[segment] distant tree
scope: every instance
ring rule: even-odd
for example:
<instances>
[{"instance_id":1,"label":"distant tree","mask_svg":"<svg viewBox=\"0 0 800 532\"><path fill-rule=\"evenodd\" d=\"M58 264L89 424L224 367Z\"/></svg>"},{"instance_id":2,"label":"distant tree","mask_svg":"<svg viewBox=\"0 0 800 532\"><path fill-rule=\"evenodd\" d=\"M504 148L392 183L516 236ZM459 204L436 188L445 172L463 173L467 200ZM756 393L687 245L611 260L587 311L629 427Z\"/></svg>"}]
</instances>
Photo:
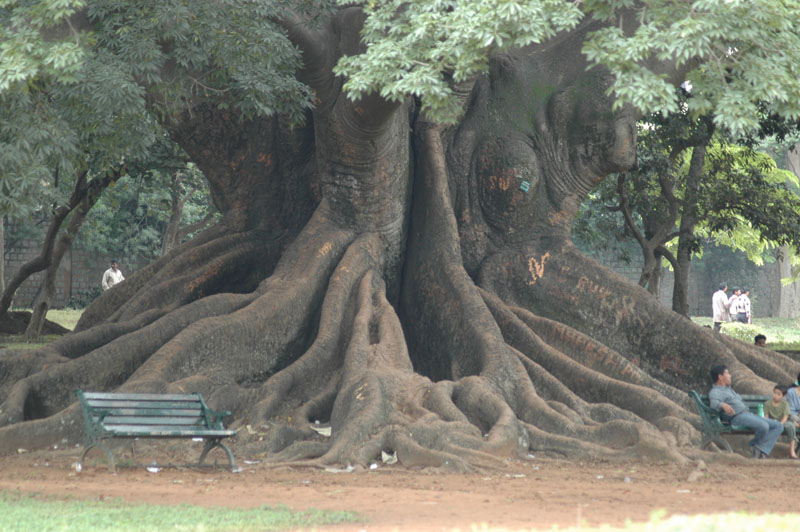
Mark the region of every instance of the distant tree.
<instances>
[{"instance_id":1,"label":"distant tree","mask_svg":"<svg viewBox=\"0 0 800 532\"><path fill-rule=\"evenodd\" d=\"M195 167L189 164L185 171L176 171L170 175L170 183L166 188L169 192L169 216L163 233L161 254L164 255L182 243L188 236L201 230L213 221L214 217L205 187L205 182ZM182 224L182 220L186 214L195 221ZM191 212L187 212L187 207L194 207ZM203 212L198 214L198 206Z\"/></svg>"},{"instance_id":2,"label":"distant tree","mask_svg":"<svg viewBox=\"0 0 800 532\"><path fill-rule=\"evenodd\" d=\"M209 198L207 181L199 170L175 144L162 137L152 147L147 157L128 165L128 175L115 184L87 217L78 239L82 247L102 255L143 259L153 258L163 255L190 236L213 222L216 210Z\"/></svg>"},{"instance_id":3,"label":"distant tree","mask_svg":"<svg viewBox=\"0 0 800 532\"><path fill-rule=\"evenodd\" d=\"M16 288L29 275L28 273L44 264L45 272L41 287L32 305L33 311L25 331L26 338L35 339L39 337L45 323L46 316L56 296L56 275L63 256L72 244L86 216L109 184L117 180L122 169L118 169L117 172L109 172L104 176L88 181L84 172L76 182L74 191L68 205L55 209L52 216L52 221L44 242L41 254L21 267L15 276ZM5 298L12 295L10 290L8 295L4 293L2 302L6 311L11 302ZM67 227L61 231L61 224L68 218Z\"/></svg>"},{"instance_id":4,"label":"distant tree","mask_svg":"<svg viewBox=\"0 0 800 532\"><path fill-rule=\"evenodd\" d=\"M0 298L0 319L6 317L14 295L19 286L34 273L47 269L54 264L54 258L59 262L63 252L55 253L56 246L63 223L72 215L72 220L79 225L85 215L81 206L89 202L93 204L98 196L118 174L110 173L100 178L89 180L87 177L88 171L83 171L75 180L72 194L64 204L56 204L52 206L50 222L45 235L40 254L19 267L9 281ZM76 228L72 227L73 234L64 238L72 240Z\"/></svg>"},{"instance_id":5,"label":"distant tree","mask_svg":"<svg viewBox=\"0 0 800 532\"><path fill-rule=\"evenodd\" d=\"M36 217L49 219L40 254L14 272L0 297L0 320L9 320L8 311L16 291L23 282L35 273L51 269L45 276L45 289L41 291L37 306L45 314L52 296L47 280L54 276L64 250L75 237L83 220L104 189L125 174L126 162L143 157L154 140L159 127L146 110L140 87L123 78L99 56L83 57L75 71L69 68L38 77L35 82L16 89L0 91L0 170L1 206L8 215L23 223ZM63 67L74 47L70 42L47 51L53 56L38 66L48 72L53 61ZM1 50L6 62L20 53L29 34L22 34ZM30 332L34 336L40 325L34 325ZM5 32L19 28L4 25Z\"/></svg>"},{"instance_id":6,"label":"distant tree","mask_svg":"<svg viewBox=\"0 0 800 532\"><path fill-rule=\"evenodd\" d=\"M654 294L659 293L658 282L662 259L667 260L675 272L672 310L688 316L689 267L692 256L702 252L702 238L715 238L732 248L748 251L753 258L771 248L788 245L800 248L798 225L800 218L800 198L792 185L798 179L790 173L778 170L772 158L749 147L734 145L722 135L714 135L714 123L710 118L693 119L685 111L664 117L659 114L650 115L639 124L637 165L629 171L609 177L588 200L620 214L625 226L615 228L619 238L633 238L642 247L643 263L639 284ZM584 226L593 224L599 210L595 207L583 209ZM608 225L608 219L600 218L597 223Z\"/></svg>"}]
</instances>

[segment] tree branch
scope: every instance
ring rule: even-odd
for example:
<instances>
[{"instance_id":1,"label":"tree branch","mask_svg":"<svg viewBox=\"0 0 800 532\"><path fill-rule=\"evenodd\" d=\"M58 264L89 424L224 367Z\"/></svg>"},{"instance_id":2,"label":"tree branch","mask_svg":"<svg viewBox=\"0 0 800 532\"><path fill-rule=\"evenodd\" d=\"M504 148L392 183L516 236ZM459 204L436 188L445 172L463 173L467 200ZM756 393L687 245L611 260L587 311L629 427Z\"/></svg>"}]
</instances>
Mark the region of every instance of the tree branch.
<instances>
[{"instance_id":1,"label":"tree branch","mask_svg":"<svg viewBox=\"0 0 800 532\"><path fill-rule=\"evenodd\" d=\"M626 173L623 172L618 174L617 183L617 191L620 198L618 209L623 214L626 224L629 228L640 245L644 249L648 249L648 241L635 225L627 200L627 194L625 189Z\"/></svg>"},{"instance_id":2,"label":"tree branch","mask_svg":"<svg viewBox=\"0 0 800 532\"><path fill-rule=\"evenodd\" d=\"M672 266L674 271L677 266L677 259L667 248L662 245L656 246L656 251L662 255Z\"/></svg>"}]
</instances>

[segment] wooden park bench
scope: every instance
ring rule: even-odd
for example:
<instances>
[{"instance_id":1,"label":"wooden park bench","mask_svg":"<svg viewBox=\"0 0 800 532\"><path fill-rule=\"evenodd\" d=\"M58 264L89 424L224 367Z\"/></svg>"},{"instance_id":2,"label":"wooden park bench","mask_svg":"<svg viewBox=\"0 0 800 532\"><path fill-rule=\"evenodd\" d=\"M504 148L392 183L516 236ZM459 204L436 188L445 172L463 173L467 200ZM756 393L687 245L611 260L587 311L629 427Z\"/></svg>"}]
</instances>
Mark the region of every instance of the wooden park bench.
<instances>
[{"instance_id":1,"label":"wooden park bench","mask_svg":"<svg viewBox=\"0 0 800 532\"><path fill-rule=\"evenodd\" d=\"M81 465L89 450L98 446L105 451L111 470L116 472L116 464L112 453L105 441L117 438L127 439L144 438L188 438L205 440L205 445L199 458L198 465L203 463L209 451L216 447L223 449L227 455L232 471L236 468L233 453L221 440L236 434L236 430L225 430L221 420L231 412L217 412L207 407L200 393L182 394L97 393L74 390L80 402L85 422L85 447L78 464Z\"/></svg>"},{"instance_id":2,"label":"wooden park bench","mask_svg":"<svg viewBox=\"0 0 800 532\"><path fill-rule=\"evenodd\" d=\"M753 430L743 426L737 426L721 420L719 411L712 409L709 405L708 395L700 395L692 389L689 394L694 400L698 408L702 422L702 436L701 449L705 449L712 441L729 452L733 452L732 446L722 437L723 434L740 435L754 434ZM752 413L763 416L763 405L767 400L771 399L771 395L741 395L743 401Z\"/></svg>"}]
</instances>

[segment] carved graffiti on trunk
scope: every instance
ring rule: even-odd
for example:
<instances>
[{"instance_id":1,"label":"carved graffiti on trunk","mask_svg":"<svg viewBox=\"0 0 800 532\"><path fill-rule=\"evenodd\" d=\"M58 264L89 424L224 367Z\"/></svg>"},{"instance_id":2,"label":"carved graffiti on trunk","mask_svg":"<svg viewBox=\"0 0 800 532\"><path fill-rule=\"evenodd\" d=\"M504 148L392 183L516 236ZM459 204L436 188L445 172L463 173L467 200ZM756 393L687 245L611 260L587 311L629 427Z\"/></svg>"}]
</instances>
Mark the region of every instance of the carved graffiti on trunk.
<instances>
[{"instance_id":1,"label":"carved graffiti on trunk","mask_svg":"<svg viewBox=\"0 0 800 532\"><path fill-rule=\"evenodd\" d=\"M672 371L680 375L687 375L688 371L682 367L682 362L680 356L666 354L662 356L660 363L660 367L661 371Z\"/></svg>"},{"instance_id":2,"label":"carved graffiti on trunk","mask_svg":"<svg viewBox=\"0 0 800 532\"><path fill-rule=\"evenodd\" d=\"M270 153L264 154L266 153L259 153L257 160L261 163L266 167L268 168L272 163L272 156Z\"/></svg>"},{"instance_id":3,"label":"carved graffiti on trunk","mask_svg":"<svg viewBox=\"0 0 800 532\"><path fill-rule=\"evenodd\" d=\"M501 190L506 191L510 188L512 176L508 175L504 176L503 175L499 176L492 175L489 177L490 185L490 190L500 189Z\"/></svg>"},{"instance_id":4,"label":"carved graffiti on trunk","mask_svg":"<svg viewBox=\"0 0 800 532\"><path fill-rule=\"evenodd\" d=\"M542 256L540 261L537 261L535 257L530 257L528 260L528 268L531 274L531 280L527 282L530 285L534 284L538 279L543 277L544 267L545 264L550 257L550 253L547 252Z\"/></svg>"},{"instance_id":5,"label":"carved graffiti on trunk","mask_svg":"<svg viewBox=\"0 0 800 532\"><path fill-rule=\"evenodd\" d=\"M585 292L597 297L602 302L606 300L611 294L611 290L592 281L585 276L581 276L577 286L578 290Z\"/></svg>"}]
</instances>

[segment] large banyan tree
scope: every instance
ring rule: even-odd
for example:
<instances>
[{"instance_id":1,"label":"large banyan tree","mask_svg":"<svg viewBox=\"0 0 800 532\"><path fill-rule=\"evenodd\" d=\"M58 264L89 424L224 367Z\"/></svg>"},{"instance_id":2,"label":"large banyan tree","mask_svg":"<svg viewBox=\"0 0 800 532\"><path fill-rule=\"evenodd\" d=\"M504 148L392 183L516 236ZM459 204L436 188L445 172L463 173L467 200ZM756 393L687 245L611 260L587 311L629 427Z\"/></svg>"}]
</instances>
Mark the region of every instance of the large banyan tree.
<instances>
[{"instance_id":1,"label":"large banyan tree","mask_svg":"<svg viewBox=\"0 0 800 532\"><path fill-rule=\"evenodd\" d=\"M670 109L674 85L690 80L698 113L714 109L719 123L740 131L755 124L755 100L769 100L770 110L793 118L798 112L797 50L797 2L642 2L623 11L616 1L385 1L336 6L231 0L205 3L97 1L73 15L64 40L92 35L86 50L119 69L119 75L141 88L149 110L207 176L220 222L103 294L85 311L74 332L40 350L0 357L0 453L81 439L82 424L73 391L201 392L213 407L231 410L239 444L274 461L309 464L366 464L390 450L407 466L485 467L531 451L573 457L681 459L699 444L698 418L686 391L708 388L708 370L715 362L729 365L739 392L768 393L774 382L790 382L800 369L796 361L711 332L664 307L649 293L580 253L570 240L570 229L582 200L603 177L635 165L635 124L643 109ZM332 426L329 438L312 429L317 421Z\"/></svg>"}]
</instances>

